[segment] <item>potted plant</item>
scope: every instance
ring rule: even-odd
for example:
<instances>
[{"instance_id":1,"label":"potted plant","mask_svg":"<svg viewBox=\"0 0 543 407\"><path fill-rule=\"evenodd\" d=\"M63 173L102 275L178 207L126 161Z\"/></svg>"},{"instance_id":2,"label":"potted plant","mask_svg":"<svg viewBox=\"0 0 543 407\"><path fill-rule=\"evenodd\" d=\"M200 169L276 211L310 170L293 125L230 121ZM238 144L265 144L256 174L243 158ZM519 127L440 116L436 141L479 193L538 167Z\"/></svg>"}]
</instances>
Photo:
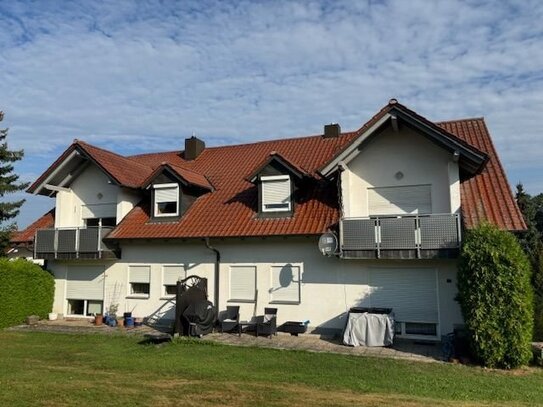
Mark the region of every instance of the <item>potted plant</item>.
<instances>
[{"instance_id":1,"label":"potted plant","mask_svg":"<svg viewBox=\"0 0 543 407\"><path fill-rule=\"evenodd\" d=\"M106 319L106 324L110 326L116 326L117 322L117 313L119 305L120 304L113 303L109 306Z\"/></svg>"}]
</instances>

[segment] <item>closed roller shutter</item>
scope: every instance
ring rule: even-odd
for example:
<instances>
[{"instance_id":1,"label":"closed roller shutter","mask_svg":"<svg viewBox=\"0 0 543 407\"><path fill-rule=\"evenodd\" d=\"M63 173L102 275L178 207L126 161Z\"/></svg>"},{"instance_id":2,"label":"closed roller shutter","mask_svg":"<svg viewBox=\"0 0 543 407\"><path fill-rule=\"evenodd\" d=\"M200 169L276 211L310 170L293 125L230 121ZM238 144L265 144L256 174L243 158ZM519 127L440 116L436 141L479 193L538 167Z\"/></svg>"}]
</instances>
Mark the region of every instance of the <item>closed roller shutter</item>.
<instances>
[{"instance_id":1,"label":"closed roller shutter","mask_svg":"<svg viewBox=\"0 0 543 407\"><path fill-rule=\"evenodd\" d=\"M287 176L279 176L275 177L262 177L262 201L265 210L269 204L271 205L269 209L279 209L283 207L286 209L290 209L290 203L291 189L290 178Z\"/></svg>"},{"instance_id":2,"label":"closed roller shutter","mask_svg":"<svg viewBox=\"0 0 543 407\"><path fill-rule=\"evenodd\" d=\"M104 282L103 267L99 266L78 266L74 267L69 267L67 275L67 281L66 298L69 299L92 300L103 300L104 286Z\"/></svg>"},{"instance_id":3,"label":"closed roller shutter","mask_svg":"<svg viewBox=\"0 0 543 407\"><path fill-rule=\"evenodd\" d=\"M432 213L431 185L416 185L412 186L388 187L381 187L368 189L369 215L375 215L413 214L425 214Z\"/></svg>"},{"instance_id":4,"label":"closed roller shutter","mask_svg":"<svg viewBox=\"0 0 543 407\"><path fill-rule=\"evenodd\" d=\"M230 266L230 300L240 300L251 301L255 300L256 280L256 266Z\"/></svg>"},{"instance_id":5,"label":"closed roller shutter","mask_svg":"<svg viewBox=\"0 0 543 407\"><path fill-rule=\"evenodd\" d=\"M298 266L284 265L286 266L272 266L272 301L279 302L283 302L300 303L300 270Z\"/></svg>"},{"instance_id":6,"label":"closed roller shutter","mask_svg":"<svg viewBox=\"0 0 543 407\"><path fill-rule=\"evenodd\" d=\"M371 289L370 300L371 307L381 307L392 308L397 320L404 322L438 323L437 280L435 269L393 268L376 268L370 270L370 285Z\"/></svg>"}]
</instances>

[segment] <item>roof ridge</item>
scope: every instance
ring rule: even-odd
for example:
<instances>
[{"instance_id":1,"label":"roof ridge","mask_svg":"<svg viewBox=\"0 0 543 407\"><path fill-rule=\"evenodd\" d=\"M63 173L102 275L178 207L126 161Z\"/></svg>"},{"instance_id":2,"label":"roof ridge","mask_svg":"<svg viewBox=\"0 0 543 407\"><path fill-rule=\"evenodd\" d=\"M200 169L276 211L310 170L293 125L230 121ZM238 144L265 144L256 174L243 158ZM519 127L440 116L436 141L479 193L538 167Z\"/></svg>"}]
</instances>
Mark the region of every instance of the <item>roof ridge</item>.
<instances>
[{"instance_id":1,"label":"roof ridge","mask_svg":"<svg viewBox=\"0 0 543 407\"><path fill-rule=\"evenodd\" d=\"M267 140L262 140L250 142L235 144L205 147L205 150L214 149L219 149L232 148L258 144L273 143L282 141L286 141L306 139L321 137L324 135L321 134L313 134L315 135L303 136L296 136L284 138L279 138ZM150 153L144 153L127 156L125 157L129 159L138 158L146 156L176 153L180 154L185 150L169 150L167 151L161 151ZM338 137L350 136L356 133L359 129L351 131L345 132L340 133Z\"/></svg>"}]
</instances>

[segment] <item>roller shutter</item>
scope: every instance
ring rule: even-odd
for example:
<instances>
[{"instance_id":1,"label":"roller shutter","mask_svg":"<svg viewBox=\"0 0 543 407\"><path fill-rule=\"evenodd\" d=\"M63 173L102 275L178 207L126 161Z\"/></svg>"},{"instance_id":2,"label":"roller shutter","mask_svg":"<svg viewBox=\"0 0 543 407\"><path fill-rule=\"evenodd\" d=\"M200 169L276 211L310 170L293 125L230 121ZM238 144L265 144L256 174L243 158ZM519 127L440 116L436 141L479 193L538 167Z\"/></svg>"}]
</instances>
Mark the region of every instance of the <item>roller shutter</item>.
<instances>
[{"instance_id":1,"label":"roller shutter","mask_svg":"<svg viewBox=\"0 0 543 407\"><path fill-rule=\"evenodd\" d=\"M92 300L103 300L104 288L104 268L101 266L78 266L72 267L70 266L67 273L67 279L66 298L69 299Z\"/></svg>"},{"instance_id":2,"label":"roller shutter","mask_svg":"<svg viewBox=\"0 0 543 407\"><path fill-rule=\"evenodd\" d=\"M368 207L370 216L375 215L413 214L425 214L432 213L431 185L415 185L413 186L385 187L380 187L368 189Z\"/></svg>"},{"instance_id":3,"label":"roller shutter","mask_svg":"<svg viewBox=\"0 0 543 407\"><path fill-rule=\"evenodd\" d=\"M240 300L251 301L255 300L256 280L256 266L230 266L230 300Z\"/></svg>"},{"instance_id":4,"label":"roller shutter","mask_svg":"<svg viewBox=\"0 0 543 407\"><path fill-rule=\"evenodd\" d=\"M382 307L393 308L397 320L404 322L439 323L436 269L396 268L376 268L370 270L370 301L371 307Z\"/></svg>"}]
</instances>

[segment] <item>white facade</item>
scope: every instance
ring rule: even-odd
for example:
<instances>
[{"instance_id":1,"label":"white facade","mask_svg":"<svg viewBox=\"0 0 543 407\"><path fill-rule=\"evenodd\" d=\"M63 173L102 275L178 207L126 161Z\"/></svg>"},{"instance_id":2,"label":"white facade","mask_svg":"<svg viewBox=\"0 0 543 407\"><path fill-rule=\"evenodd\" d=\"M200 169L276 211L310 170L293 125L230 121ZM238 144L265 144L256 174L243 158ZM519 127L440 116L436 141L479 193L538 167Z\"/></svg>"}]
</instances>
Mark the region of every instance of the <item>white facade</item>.
<instances>
[{"instance_id":1,"label":"white facade","mask_svg":"<svg viewBox=\"0 0 543 407\"><path fill-rule=\"evenodd\" d=\"M448 213L458 213L460 209L460 187L458 163L454 161L454 156L412 130L406 129L398 132L388 129L367 144L354 159L344 165L345 169L342 173L341 178L343 213L345 217L367 217L371 214L369 208L369 190L373 188L421 186L429 186L431 191L431 213L443 214Z\"/></svg>"},{"instance_id":2,"label":"white facade","mask_svg":"<svg viewBox=\"0 0 543 407\"><path fill-rule=\"evenodd\" d=\"M265 307L278 307L278 324L289 320L302 321L309 320L310 329L343 329L346 313L352 306L395 307L398 319L405 324L434 324L436 331L433 340L452 331L454 326L463 322L459 307L455 300L457 264L455 260L351 260L322 256L317 249L317 237L285 238L213 240L211 244L221 253L218 310L224 310L229 305L239 305L242 321L263 314ZM85 301L85 314L99 301L103 302L102 312L106 312L111 305L118 305L118 313L131 312L136 317L146 317L155 322L170 323L174 317L175 302L165 286L172 280L172 270L180 270L179 277L194 275L207 278L209 298L215 304L215 253L205 246L203 241L178 241L157 239L126 242L121 243L121 260L50 260L47 267L55 273L56 286L53 312L71 314L69 299ZM342 217L366 217L373 215L370 202L372 194L379 196L379 188L415 187L428 194L421 206L423 213L458 213L460 209L460 192L459 169L455 157L412 130L404 128L398 132L388 129L364 146L358 155L344 164L341 175ZM85 226L85 217L92 214L116 218L117 224L142 198L139 193L113 185L100 169L91 164L77 177L68 190L57 192L55 228ZM93 286L93 298L69 298L86 296L74 281L84 266L101 279L102 294ZM284 270L288 270L289 281L284 285Z\"/></svg>"},{"instance_id":3,"label":"white facade","mask_svg":"<svg viewBox=\"0 0 543 407\"><path fill-rule=\"evenodd\" d=\"M55 228L83 227L85 223L85 216L92 216L90 213L94 211L98 212L105 217L116 217L118 223L138 203L141 198L140 194L134 191L114 185L102 171L96 166L91 164L77 177L71 185L68 191L58 191L56 197L56 205Z\"/></svg>"},{"instance_id":4,"label":"white facade","mask_svg":"<svg viewBox=\"0 0 543 407\"><path fill-rule=\"evenodd\" d=\"M221 252L219 291L219 310L225 310L227 305L239 305L241 319L248 320L263 313L265 307L278 307L278 324L290 320L310 320L310 329L343 329L346 313L351 306L377 306L371 302L378 288L373 282L372 273L397 273L400 279L402 270L419 271L430 278L435 289L426 300L435 303L435 309L438 337L451 331L454 325L463 323L458 304L454 300L456 293L456 263L452 261L422 261L346 260L324 257L318 251L316 238L292 238L284 239L212 241L212 245ZM215 254L201 242L149 242L124 244L122 248L122 261L98 263L104 268L104 310L112 304L119 304L119 313L131 311L135 317L149 317L155 321L170 323L174 316L175 303L164 292L164 267L170 265L182 265L187 275L196 275L207 278L209 298L214 304L214 268ZM256 271L256 294L254 300L231 300L231 268L237 266L253 266ZM55 272L56 284L54 311L67 315L66 280L71 270L81 266L97 265L97 261L81 262L51 262L48 267ZM294 279L289 283L299 290L299 301L274 301L274 291L278 288L273 278L273 268L291 265L300 271L298 282ZM130 294L129 269L133 265L150 266L150 292L148 296L135 296ZM414 303L420 300L416 286L411 288Z\"/></svg>"}]
</instances>

